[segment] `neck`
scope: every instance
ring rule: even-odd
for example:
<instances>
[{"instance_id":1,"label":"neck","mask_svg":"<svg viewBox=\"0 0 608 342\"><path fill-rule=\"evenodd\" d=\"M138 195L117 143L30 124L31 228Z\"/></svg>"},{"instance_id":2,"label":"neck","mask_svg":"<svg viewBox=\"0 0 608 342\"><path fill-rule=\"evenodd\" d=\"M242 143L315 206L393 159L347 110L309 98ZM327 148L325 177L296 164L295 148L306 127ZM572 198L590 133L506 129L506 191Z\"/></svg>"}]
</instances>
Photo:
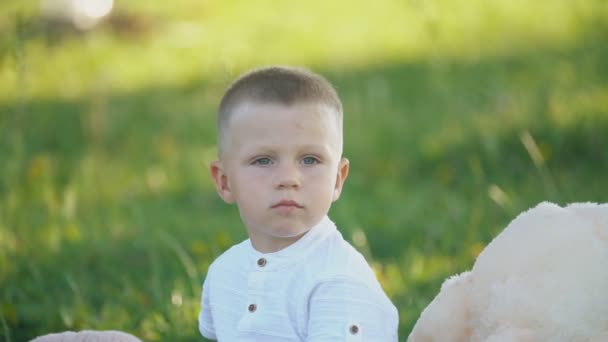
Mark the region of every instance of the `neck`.
<instances>
[{"instance_id":1,"label":"neck","mask_svg":"<svg viewBox=\"0 0 608 342\"><path fill-rule=\"evenodd\" d=\"M249 232L249 237L252 245L254 249L261 253L272 253L277 252L283 249L288 247L296 242L304 236L306 232L300 235L292 237L288 237L284 238L274 237L269 239L268 237L260 238L257 234L253 232Z\"/></svg>"}]
</instances>

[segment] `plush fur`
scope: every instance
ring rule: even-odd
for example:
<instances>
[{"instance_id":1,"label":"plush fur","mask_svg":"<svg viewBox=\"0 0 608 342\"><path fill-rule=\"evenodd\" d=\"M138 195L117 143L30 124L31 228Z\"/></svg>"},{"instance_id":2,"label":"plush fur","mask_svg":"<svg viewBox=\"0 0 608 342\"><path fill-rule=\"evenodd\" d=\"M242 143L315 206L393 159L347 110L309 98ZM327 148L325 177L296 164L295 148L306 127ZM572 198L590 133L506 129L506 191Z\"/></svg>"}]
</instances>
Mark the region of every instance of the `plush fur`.
<instances>
[{"instance_id":1,"label":"plush fur","mask_svg":"<svg viewBox=\"0 0 608 342\"><path fill-rule=\"evenodd\" d=\"M407 342L465 342L587 341L608 341L608 204L578 203L563 208L546 202L521 214L479 254L472 270L446 280L437 296L422 313Z\"/></svg>"},{"instance_id":2,"label":"plush fur","mask_svg":"<svg viewBox=\"0 0 608 342\"><path fill-rule=\"evenodd\" d=\"M80 332L66 332L50 334L38 337L29 342L143 342L131 334L118 331L82 331Z\"/></svg>"}]
</instances>

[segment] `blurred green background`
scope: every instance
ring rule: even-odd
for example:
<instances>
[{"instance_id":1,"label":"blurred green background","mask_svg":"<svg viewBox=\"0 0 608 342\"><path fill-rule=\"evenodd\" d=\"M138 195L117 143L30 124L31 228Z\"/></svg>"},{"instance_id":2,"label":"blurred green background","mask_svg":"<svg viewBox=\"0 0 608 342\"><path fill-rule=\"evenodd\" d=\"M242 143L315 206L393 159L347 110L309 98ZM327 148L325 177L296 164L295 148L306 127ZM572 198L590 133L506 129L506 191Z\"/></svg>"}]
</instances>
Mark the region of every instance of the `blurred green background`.
<instances>
[{"instance_id":1,"label":"blurred green background","mask_svg":"<svg viewBox=\"0 0 608 342\"><path fill-rule=\"evenodd\" d=\"M520 212L544 200L561 203L608 200L608 2L600 0L510 0L242 1L232 0L116 1L111 12L96 25L90 17L62 17L53 5L84 3L80 0L6 1L0 2L0 341L25 341L37 335L59 330L122 329L149 341L201 341L196 325L201 283L210 262L231 245L246 238L236 208L224 204L214 192L207 165L215 156L215 109L227 84L245 69L268 64L299 64L323 74L336 85L345 105L345 155L351 159L351 172L342 197L330 212L346 238L365 254L400 313L400 336L403 341L423 309L438 291L443 278L470 269L479 251ZM84 0L93 11L109 1Z\"/></svg>"}]
</instances>

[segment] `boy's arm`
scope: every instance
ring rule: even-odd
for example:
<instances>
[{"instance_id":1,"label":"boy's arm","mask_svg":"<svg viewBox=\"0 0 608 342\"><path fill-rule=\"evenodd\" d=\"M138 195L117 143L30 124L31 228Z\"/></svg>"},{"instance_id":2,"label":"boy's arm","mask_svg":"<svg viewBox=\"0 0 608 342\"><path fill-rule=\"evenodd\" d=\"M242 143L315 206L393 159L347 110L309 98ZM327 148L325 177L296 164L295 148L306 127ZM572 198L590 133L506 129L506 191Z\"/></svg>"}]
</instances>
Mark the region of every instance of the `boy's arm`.
<instances>
[{"instance_id":1,"label":"boy's arm","mask_svg":"<svg viewBox=\"0 0 608 342\"><path fill-rule=\"evenodd\" d=\"M203 286L201 304L201 308L198 319L199 329L200 333L206 338L214 340L217 340L213 324L213 319L211 314L210 305L210 298L209 287L206 280Z\"/></svg>"},{"instance_id":2,"label":"boy's arm","mask_svg":"<svg viewBox=\"0 0 608 342\"><path fill-rule=\"evenodd\" d=\"M322 282L313 291L309 300L309 314L307 342L336 341L363 341L392 342L397 341L398 317L397 310L383 294L370 288L360 281L347 278L341 278Z\"/></svg>"}]
</instances>

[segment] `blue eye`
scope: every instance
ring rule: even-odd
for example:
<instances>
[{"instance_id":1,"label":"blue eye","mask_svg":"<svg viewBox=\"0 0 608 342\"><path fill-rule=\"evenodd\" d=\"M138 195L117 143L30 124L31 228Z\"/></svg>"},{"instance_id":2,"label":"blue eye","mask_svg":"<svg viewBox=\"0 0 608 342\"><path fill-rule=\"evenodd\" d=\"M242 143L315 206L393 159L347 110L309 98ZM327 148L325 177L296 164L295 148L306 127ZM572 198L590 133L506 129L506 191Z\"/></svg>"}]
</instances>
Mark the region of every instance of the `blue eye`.
<instances>
[{"instance_id":1,"label":"blue eye","mask_svg":"<svg viewBox=\"0 0 608 342\"><path fill-rule=\"evenodd\" d=\"M264 157L260 157L262 158L255 159L253 162L253 164L265 166L270 165L272 162L270 158Z\"/></svg>"},{"instance_id":2,"label":"blue eye","mask_svg":"<svg viewBox=\"0 0 608 342\"><path fill-rule=\"evenodd\" d=\"M319 160L317 158L313 157L306 157L302 159L302 163L306 165L314 165L319 163Z\"/></svg>"}]
</instances>

